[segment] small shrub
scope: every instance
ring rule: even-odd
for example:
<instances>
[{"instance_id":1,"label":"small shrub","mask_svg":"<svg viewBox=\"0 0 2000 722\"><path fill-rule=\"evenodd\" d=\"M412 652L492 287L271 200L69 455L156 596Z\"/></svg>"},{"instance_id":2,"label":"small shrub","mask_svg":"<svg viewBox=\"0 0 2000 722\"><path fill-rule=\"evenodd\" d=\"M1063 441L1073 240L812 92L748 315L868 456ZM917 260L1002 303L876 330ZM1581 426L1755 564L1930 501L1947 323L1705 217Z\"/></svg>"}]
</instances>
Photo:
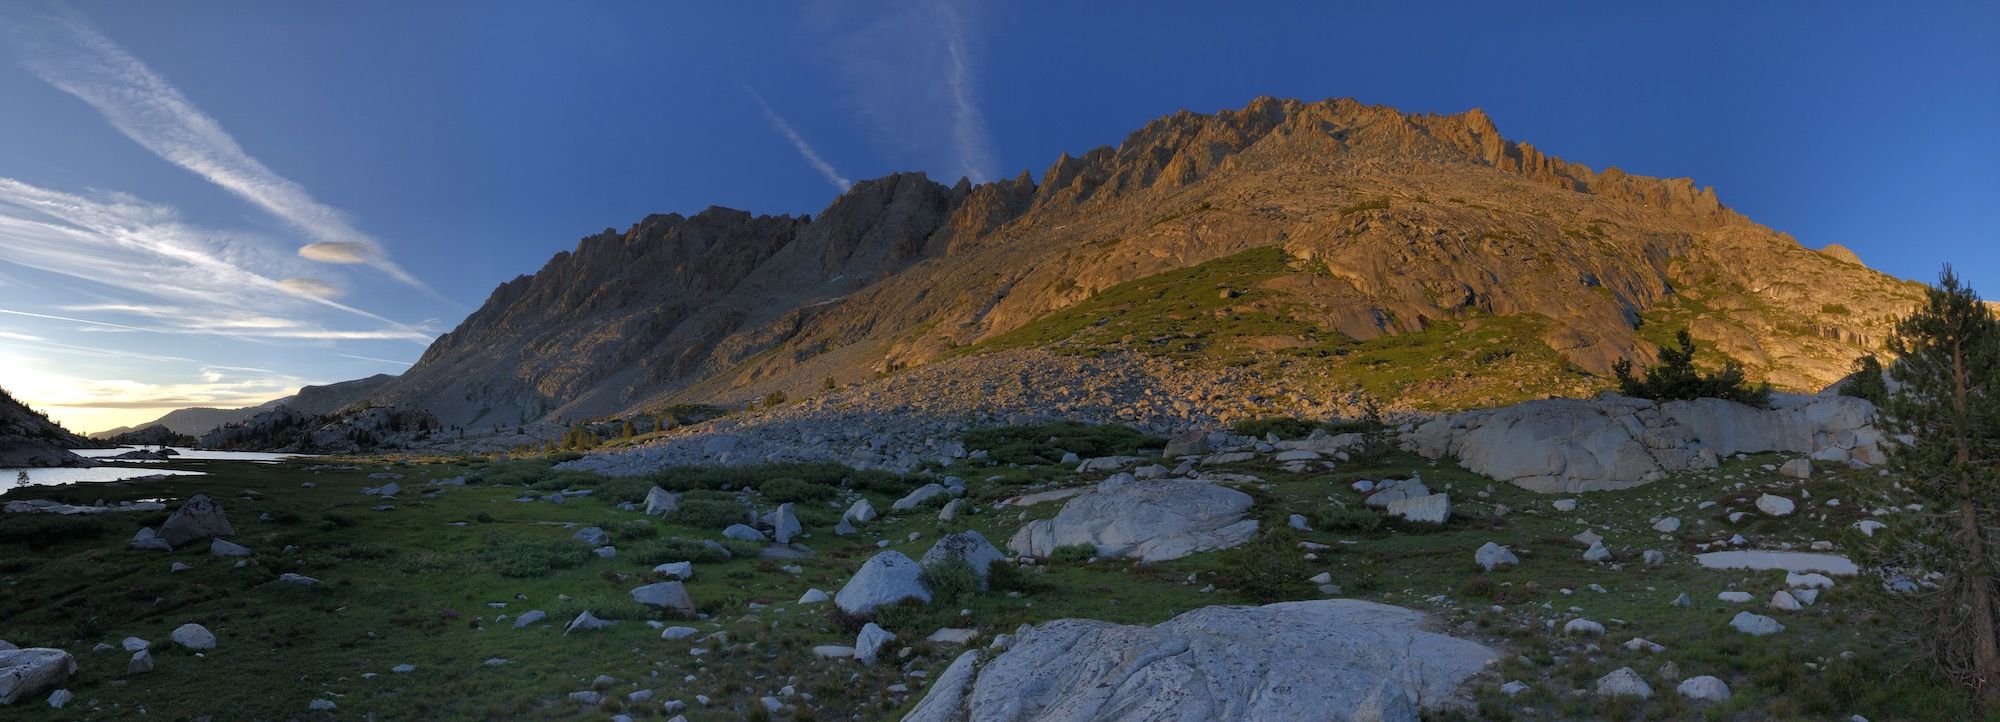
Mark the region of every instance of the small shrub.
<instances>
[{"instance_id":1,"label":"small shrub","mask_svg":"<svg viewBox=\"0 0 2000 722\"><path fill-rule=\"evenodd\" d=\"M98 539L113 530L112 520L98 516L77 516L46 514L12 514L0 519L0 543L20 543L36 551L71 542Z\"/></svg>"},{"instance_id":2,"label":"small shrub","mask_svg":"<svg viewBox=\"0 0 2000 722\"><path fill-rule=\"evenodd\" d=\"M780 477L766 480L758 487L758 491L768 500L775 503L824 501L834 498L839 495L838 487L816 484L790 477Z\"/></svg>"},{"instance_id":3,"label":"small shrub","mask_svg":"<svg viewBox=\"0 0 2000 722\"><path fill-rule=\"evenodd\" d=\"M1147 449L1164 448L1165 441L1119 424L1092 425L1065 421L1038 425L1001 427L976 430L965 435L963 440L967 449L987 451L990 459L1000 464L1043 465L1058 463L1065 452L1073 452L1082 457L1135 454Z\"/></svg>"},{"instance_id":4,"label":"small shrub","mask_svg":"<svg viewBox=\"0 0 2000 722\"><path fill-rule=\"evenodd\" d=\"M932 592L932 604L957 607L958 603L976 593L979 588L979 579L971 564L962 558L949 558L928 564L920 571L919 580Z\"/></svg>"},{"instance_id":5,"label":"small shrub","mask_svg":"<svg viewBox=\"0 0 2000 722\"><path fill-rule=\"evenodd\" d=\"M1373 531L1381 525L1381 516L1368 508L1355 509L1329 505L1319 509L1312 515L1314 527L1322 531L1368 532Z\"/></svg>"},{"instance_id":6,"label":"small shrub","mask_svg":"<svg viewBox=\"0 0 2000 722\"><path fill-rule=\"evenodd\" d=\"M1758 407L1769 405L1770 384L1752 386L1746 381L1743 368L1732 359L1725 361L1722 368L1714 374L1704 374L1694 366L1696 345L1686 328L1676 333L1677 348L1660 347L1658 363L1646 369L1642 378L1633 376L1633 365L1629 359L1620 359L1613 367L1622 395L1659 401L1713 398L1725 399Z\"/></svg>"},{"instance_id":7,"label":"small shrub","mask_svg":"<svg viewBox=\"0 0 2000 722\"><path fill-rule=\"evenodd\" d=\"M1865 399L1879 407L1884 406L1888 399L1888 391L1880 361L1870 353L1856 359L1853 372L1848 380L1840 386L1839 391L1841 395Z\"/></svg>"},{"instance_id":8,"label":"small shrub","mask_svg":"<svg viewBox=\"0 0 2000 722\"><path fill-rule=\"evenodd\" d=\"M296 512L289 510L282 510L271 514L271 522L283 525L289 525L298 524L303 518Z\"/></svg>"},{"instance_id":9,"label":"small shrub","mask_svg":"<svg viewBox=\"0 0 2000 722\"><path fill-rule=\"evenodd\" d=\"M1272 417L1257 419L1248 419L1232 424L1232 430L1235 434L1260 438L1272 435L1282 439L1293 439L1306 437L1316 429L1323 428L1321 424L1293 417Z\"/></svg>"},{"instance_id":10,"label":"small shrub","mask_svg":"<svg viewBox=\"0 0 2000 722\"><path fill-rule=\"evenodd\" d=\"M494 523L498 520L492 515L485 511L476 512L472 517L472 521L479 523Z\"/></svg>"},{"instance_id":11,"label":"small shrub","mask_svg":"<svg viewBox=\"0 0 2000 722\"><path fill-rule=\"evenodd\" d=\"M621 543L632 542L654 538L658 535L659 531L649 520L639 519L617 524L612 531L613 538Z\"/></svg>"},{"instance_id":12,"label":"small shrub","mask_svg":"<svg viewBox=\"0 0 2000 722\"><path fill-rule=\"evenodd\" d=\"M998 594L1010 592L1018 592L1025 595L1033 594L1047 590L1050 586L1046 581L1026 572L1020 567L1008 560L999 560L990 564L988 568L987 587L989 591Z\"/></svg>"},{"instance_id":13,"label":"small shrub","mask_svg":"<svg viewBox=\"0 0 2000 722\"><path fill-rule=\"evenodd\" d=\"M703 544L699 541L675 537L665 539L649 540L621 549L621 558L628 555L646 566L686 561L702 564L715 564L725 562L731 558L731 554L725 550Z\"/></svg>"},{"instance_id":14,"label":"small shrub","mask_svg":"<svg viewBox=\"0 0 2000 722\"><path fill-rule=\"evenodd\" d=\"M731 525L747 522L749 518L747 509L733 499L725 500L702 498L683 498L674 511L668 513L665 518L670 523L705 529L724 529Z\"/></svg>"},{"instance_id":15,"label":"small shrub","mask_svg":"<svg viewBox=\"0 0 2000 722\"><path fill-rule=\"evenodd\" d=\"M1218 586L1230 589L1260 604L1311 598L1316 592L1307 581L1315 572L1313 567L1302 560L1294 546L1293 535L1287 532L1274 531L1262 534L1252 541L1223 553L1222 568L1217 575Z\"/></svg>"},{"instance_id":16,"label":"small shrub","mask_svg":"<svg viewBox=\"0 0 2000 722\"><path fill-rule=\"evenodd\" d=\"M762 399L761 405L767 408L782 405L788 401L787 395L781 390L775 390L765 395Z\"/></svg>"},{"instance_id":17,"label":"small shrub","mask_svg":"<svg viewBox=\"0 0 2000 722\"><path fill-rule=\"evenodd\" d=\"M354 526L357 522L351 515L330 511L321 513L320 520L315 526L322 531L331 531Z\"/></svg>"},{"instance_id":18,"label":"small shrub","mask_svg":"<svg viewBox=\"0 0 2000 722\"><path fill-rule=\"evenodd\" d=\"M554 571L582 566L591 559L591 547L575 539L532 540L489 533L481 558L488 567L501 576L520 578L542 576Z\"/></svg>"},{"instance_id":19,"label":"small shrub","mask_svg":"<svg viewBox=\"0 0 2000 722\"><path fill-rule=\"evenodd\" d=\"M1081 562L1097 556L1096 548L1090 544L1084 543L1059 546L1051 550L1050 559L1055 561L1074 562Z\"/></svg>"}]
</instances>

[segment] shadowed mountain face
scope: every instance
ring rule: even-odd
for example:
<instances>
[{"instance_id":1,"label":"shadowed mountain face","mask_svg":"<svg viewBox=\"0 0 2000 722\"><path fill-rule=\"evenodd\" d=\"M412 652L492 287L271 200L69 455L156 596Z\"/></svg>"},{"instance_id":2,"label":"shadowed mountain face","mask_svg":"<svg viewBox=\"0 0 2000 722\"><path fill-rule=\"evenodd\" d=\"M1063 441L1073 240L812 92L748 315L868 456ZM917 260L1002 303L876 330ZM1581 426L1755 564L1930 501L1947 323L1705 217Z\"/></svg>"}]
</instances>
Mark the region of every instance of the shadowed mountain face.
<instances>
[{"instance_id":1,"label":"shadowed mountain face","mask_svg":"<svg viewBox=\"0 0 2000 722\"><path fill-rule=\"evenodd\" d=\"M90 448L101 445L72 433L16 400L4 390L0 390L0 467L91 466L92 462L68 451L75 448Z\"/></svg>"},{"instance_id":2,"label":"shadowed mountain face","mask_svg":"<svg viewBox=\"0 0 2000 722\"><path fill-rule=\"evenodd\" d=\"M726 209L648 217L623 233L607 230L499 289L457 329L436 341L414 368L370 395L369 402L430 410L443 424L486 428L551 417L588 418L688 401L739 403L778 389L795 396L905 368L1027 345L1075 355L1135 354L1317 379L1316 391L1360 393L1387 407L1456 408L1595 389L1617 358L1641 358L1679 327L1781 388L1814 390L1846 374L1853 357L1881 346L1892 321L1918 299L1918 287L1869 270L1841 248L1817 253L1732 211L1692 181L1593 171L1501 137L1484 112L1419 116L1345 100L1309 103L1261 98L1240 111L1162 117L1113 146L1061 158L1040 177L948 187L910 173L859 183L815 218L756 216Z\"/></svg>"}]
</instances>

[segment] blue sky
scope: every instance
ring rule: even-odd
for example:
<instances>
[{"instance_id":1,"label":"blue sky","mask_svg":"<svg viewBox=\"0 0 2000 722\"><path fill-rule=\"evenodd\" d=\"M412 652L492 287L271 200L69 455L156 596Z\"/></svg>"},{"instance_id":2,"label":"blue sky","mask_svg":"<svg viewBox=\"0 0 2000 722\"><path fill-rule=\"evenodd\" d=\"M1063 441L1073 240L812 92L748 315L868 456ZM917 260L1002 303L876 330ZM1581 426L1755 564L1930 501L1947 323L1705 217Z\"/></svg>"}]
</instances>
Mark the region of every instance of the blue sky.
<instances>
[{"instance_id":1,"label":"blue sky","mask_svg":"<svg viewBox=\"0 0 2000 722\"><path fill-rule=\"evenodd\" d=\"M997 3L899 0L810 3L90 3L0 6L0 384L82 431L146 419L178 406L254 404L312 384L401 370L505 280L532 271L583 236L657 212L696 212L712 203L766 213L817 213L846 181L920 169L943 181L1042 172L1058 154L1116 142L1148 120L1177 111L1239 107L1255 96L1348 97L1426 113L1485 108L1505 134L1574 161L1713 185L1725 203L1812 246L1844 243L1876 269L1927 280L1948 260L1991 297L2000 286L2000 138L2000 5L1944 2L1913 10L1874 3L1394 3Z\"/></svg>"}]
</instances>

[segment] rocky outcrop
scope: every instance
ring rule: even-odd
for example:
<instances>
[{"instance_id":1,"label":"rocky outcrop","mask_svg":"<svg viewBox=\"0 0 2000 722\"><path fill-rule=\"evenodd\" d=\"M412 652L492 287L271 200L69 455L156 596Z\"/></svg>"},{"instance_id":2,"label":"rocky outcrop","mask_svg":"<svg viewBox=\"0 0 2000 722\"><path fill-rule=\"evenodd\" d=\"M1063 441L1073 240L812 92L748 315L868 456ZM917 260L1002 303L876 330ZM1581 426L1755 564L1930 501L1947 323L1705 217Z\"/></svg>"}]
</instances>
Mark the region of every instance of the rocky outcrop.
<instances>
[{"instance_id":1,"label":"rocky outcrop","mask_svg":"<svg viewBox=\"0 0 2000 722\"><path fill-rule=\"evenodd\" d=\"M1480 644L1428 631L1429 621L1421 612L1366 601L1340 599L1283 603L1257 607L1205 607L1152 627L1073 619L1044 623L1021 635L1007 651L982 663L978 651L963 654L944 672L904 722L1080 722L1109 719L1250 720L1418 720L1420 713L1453 706L1461 684L1498 655Z\"/></svg>"},{"instance_id":2,"label":"rocky outcrop","mask_svg":"<svg viewBox=\"0 0 2000 722\"><path fill-rule=\"evenodd\" d=\"M1258 529L1258 521L1244 518L1253 501L1248 494L1206 481L1183 479L1138 481L1129 474L1119 474L1098 484L1094 490L1069 500L1054 518L1028 522L1008 543L1008 548L1020 555L1047 557L1058 547L1083 544L1093 547L1098 556L1127 556L1150 562L1176 559L1198 552L1230 548L1248 541Z\"/></svg>"},{"instance_id":3,"label":"rocky outcrop","mask_svg":"<svg viewBox=\"0 0 2000 722\"><path fill-rule=\"evenodd\" d=\"M232 536L236 533L226 517L222 506L205 494L196 494L183 503L161 526L157 536L170 546L177 548L195 540Z\"/></svg>"},{"instance_id":4,"label":"rocky outcrop","mask_svg":"<svg viewBox=\"0 0 2000 722\"><path fill-rule=\"evenodd\" d=\"M12 705L61 686L77 671L77 664L73 656L63 650L46 648L27 648L23 649L0 649L0 705Z\"/></svg>"},{"instance_id":5,"label":"rocky outcrop","mask_svg":"<svg viewBox=\"0 0 2000 722\"><path fill-rule=\"evenodd\" d=\"M1887 440L1873 425L1875 413L1871 403L1853 397L1776 394L1767 409L1717 399L1659 402L1607 395L1592 399L1550 399L1438 417L1402 436L1402 445L1430 459L1453 456L1468 470L1538 492L1563 493L1627 488L1665 477L1667 473L1694 468L1712 468L1723 455L1760 452L1808 453L1821 460L1867 465L1883 463Z\"/></svg>"},{"instance_id":6,"label":"rocky outcrop","mask_svg":"<svg viewBox=\"0 0 2000 722\"><path fill-rule=\"evenodd\" d=\"M73 453L69 449L102 446L74 434L18 401L0 389L0 467L74 467L93 466L97 463Z\"/></svg>"}]
</instances>

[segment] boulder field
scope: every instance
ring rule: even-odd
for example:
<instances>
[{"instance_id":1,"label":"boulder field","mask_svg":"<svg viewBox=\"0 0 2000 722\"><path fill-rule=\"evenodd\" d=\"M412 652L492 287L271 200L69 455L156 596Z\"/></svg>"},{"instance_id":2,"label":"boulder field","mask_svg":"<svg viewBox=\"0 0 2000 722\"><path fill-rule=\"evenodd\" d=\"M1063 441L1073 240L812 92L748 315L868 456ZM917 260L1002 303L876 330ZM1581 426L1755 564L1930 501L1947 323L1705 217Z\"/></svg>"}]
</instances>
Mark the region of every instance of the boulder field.
<instances>
[{"instance_id":1,"label":"boulder field","mask_svg":"<svg viewBox=\"0 0 2000 722\"><path fill-rule=\"evenodd\" d=\"M1401 435L1404 447L1432 460L1454 455L1467 470L1541 493L1571 493L1629 488L1662 478L1670 472L1714 467L1720 457L1741 453L1776 452L1811 454L1816 460L1864 465L1881 464L1889 441L1873 424L1876 412L1870 402L1853 397L1774 394L1769 408L1759 408L1721 399L1657 402L1606 394L1592 399L1549 399L1437 417Z\"/></svg>"}]
</instances>

